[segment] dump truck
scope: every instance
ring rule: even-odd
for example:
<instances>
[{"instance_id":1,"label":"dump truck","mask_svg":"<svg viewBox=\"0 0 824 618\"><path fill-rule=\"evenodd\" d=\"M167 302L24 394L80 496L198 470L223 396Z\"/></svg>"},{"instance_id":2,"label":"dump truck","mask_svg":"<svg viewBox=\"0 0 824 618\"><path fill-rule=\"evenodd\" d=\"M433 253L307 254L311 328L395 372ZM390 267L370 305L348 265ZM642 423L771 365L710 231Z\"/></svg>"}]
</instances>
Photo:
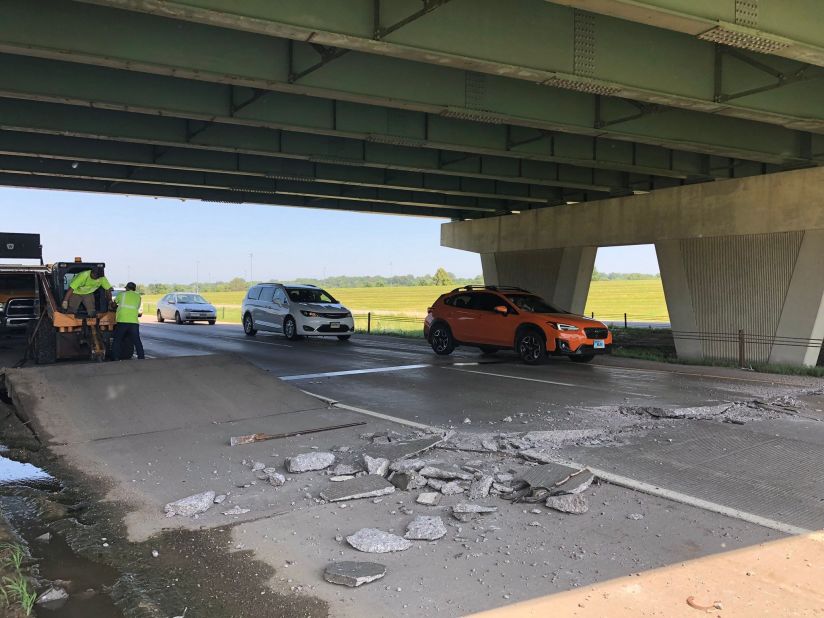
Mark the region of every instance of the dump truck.
<instances>
[{"instance_id":1,"label":"dump truck","mask_svg":"<svg viewBox=\"0 0 824 618\"><path fill-rule=\"evenodd\" d=\"M26 357L38 364L47 364L62 360L76 359L102 361L109 355L116 320L115 313L110 306L104 290L95 292L96 315L89 317L84 308L77 315L62 312L60 308L71 281L80 272L94 268L106 268L103 262L89 262L77 257L72 261L43 264L39 234L22 234L0 233L0 259L35 259L40 264L0 264L0 324L8 328L25 328L27 336ZM130 358L129 350L123 350L121 358Z\"/></svg>"}]
</instances>

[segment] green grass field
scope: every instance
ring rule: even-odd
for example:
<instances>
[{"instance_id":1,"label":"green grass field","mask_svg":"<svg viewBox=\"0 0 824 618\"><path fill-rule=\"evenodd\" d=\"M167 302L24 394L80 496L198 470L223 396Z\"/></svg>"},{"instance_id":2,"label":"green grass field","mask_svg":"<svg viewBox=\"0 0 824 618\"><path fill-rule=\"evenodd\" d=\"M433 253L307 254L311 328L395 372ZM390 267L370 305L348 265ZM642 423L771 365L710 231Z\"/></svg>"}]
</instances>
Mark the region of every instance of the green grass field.
<instances>
[{"instance_id":1,"label":"green grass field","mask_svg":"<svg viewBox=\"0 0 824 618\"><path fill-rule=\"evenodd\" d=\"M426 310L438 296L451 288L434 286L410 287L332 288L327 291L354 312L358 329L366 329L366 312L372 312L371 328L372 332L420 332L422 319L426 314ZM628 321L668 322L668 317L661 280L646 280L636 281L621 280L617 281L592 281L585 313L600 319L621 321L626 312ZM240 322L240 308L245 292L216 292L203 295L218 308L218 320L223 321ZM144 300L144 314L153 315L159 295L145 295Z\"/></svg>"}]
</instances>

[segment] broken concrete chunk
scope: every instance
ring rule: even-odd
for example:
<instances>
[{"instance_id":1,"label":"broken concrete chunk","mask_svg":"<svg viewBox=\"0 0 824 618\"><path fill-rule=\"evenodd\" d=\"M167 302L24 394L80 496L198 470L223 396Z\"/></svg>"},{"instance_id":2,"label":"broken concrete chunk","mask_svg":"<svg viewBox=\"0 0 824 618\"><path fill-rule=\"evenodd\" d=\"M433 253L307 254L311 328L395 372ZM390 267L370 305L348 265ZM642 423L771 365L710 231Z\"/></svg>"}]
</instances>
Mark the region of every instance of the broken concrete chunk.
<instances>
[{"instance_id":1,"label":"broken concrete chunk","mask_svg":"<svg viewBox=\"0 0 824 618\"><path fill-rule=\"evenodd\" d=\"M343 585L351 587L358 587L384 577L386 573L386 566L376 563L368 562L344 561L330 564L324 571L324 576L325 580L331 583Z\"/></svg>"},{"instance_id":2,"label":"broken concrete chunk","mask_svg":"<svg viewBox=\"0 0 824 618\"><path fill-rule=\"evenodd\" d=\"M453 482L445 483L441 486L440 490L443 495L456 495L464 492L464 488L456 481L451 481Z\"/></svg>"},{"instance_id":3,"label":"broken concrete chunk","mask_svg":"<svg viewBox=\"0 0 824 618\"><path fill-rule=\"evenodd\" d=\"M427 479L427 485L438 491L439 491L447 484L446 481L435 479L429 478L431 479Z\"/></svg>"},{"instance_id":4,"label":"broken concrete chunk","mask_svg":"<svg viewBox=\"0 0 824 618\"><path fill-rule=\"evenodd\" d=\"M637 513L632 513L627 515L627 519L634 520L640 520L644 518L643 514Z\"/></svg>"},{"instance_id":5,"label":"broken concrete chunk","mask_svg":"<svg viewBox=\"0 0 824 618\"><path fill-rule=\"evenodd\" d=\"M279 487L283 485L286 481L285 476L280 473L274 468L264 468L262 471L263 476L272 486Z\"/></svg>"},{"instance_id":6,"label":"broken concrete chunk","mask_svg":"<svg viewBox=\"0 0 824 618\"><path fill-rule=\"evenodd\" d=\"M526 433L522 437L525 441L539 447L555 449L570 445L599 439L604 437L607 433L605 429L596 428L598 429L571 429L540 431L531 431Z\"/></svg>"},{"instance_id":7,"label":"broken concrete chunk","mask_svg":"<svg viewBox=\"0 0 824 618\"><path fill-rule=\"evenodd\" d=\"M332 482L340 482L348 480L355 478L353 475L340 475L336 476L331 476L328 480Z\"/></svg>"},{"instance_id":8,"label":"broken concrete chunk","mask_svg":"<svg viewBox=\"0 0 824 618\"><path fill-rule=\"evenodd\" d=\"M448 532L441 517L437 516L417 516L408 524L405 539L416 540L436 540L442 538Z\"/></svg>"},{"instance_id":9,"label":"broken concrete chunk","mask_svg":"<svg viewBox=\"0 0 824 618\"><path fill-rule=\"evenodd\" d=\"M473 474L463 471L456 467L440 466L435 466L429 465L419 470L419 474L428 478L433 478L445 480L457 479L464 480L473 480Z\"/></svg>"},{"instance_id":10,"label":"broken concrete chunk","mask_svg":"<svg viewBox=\"0 0 824 618\"><path fill-rule=\"evenodd\" d=\"M461 503L452 507L452 513L467 513L484 514L496 512L498 508L494 506L488 506L469 503Z\"/></svg>"},{"instance_id":11,"label":"broken concrete chunk","mask_svg":"<svg viewBox=\"0 0 824 618\"><path fill-rule=\"evenodd\" d=\"M556 463L548 463L533 468L524 472L518 479L522 484L528 485L534 496L536 492L542 491L547 495L580 493L588 488L594 480L594 476L590 470L586 469L578 470Z\"/></svg>"},{"instance_id":12,"label":"broken concrete chunk","mask_svg":"<svg viewBox=\"0 0 824 618\"><path fill-rule=\"evenodd\" d=\"M481 446L486 450L493 452L498 452L498 445L496 440L492 439L485 439L481 441Z\"/></svg>"},{"instance_id":13,"label":"broken concrete chunk","mask_svg":"<svg viewBox=\"0 0 824 618\"><path fill-rule=\"evenodd\" d=\"M227 496L226 494L220 494L222 495L217 495L214 499L214 504L219 504L226 500Z\"/></svg>"},{"instance_id":14,"label":"broken concrete chunk","mask_svg":"<svg viewBox=\"0 0 824 618\"><path fill-rule=\"evenodd\" d=\"M49 609L55 610L62 606L69 599L69 594L63 589L59 587L51 587L37 598L36 604L41 605L47 605Z\"/></svg>"},{"instance_id":15,"label":"broken concrete chunk","mask_svg":"<svg viewBox=\"0 0 824 618\"><path fill-rule=\"evenodd\" d=\"M242 507L236 506L223 513L223 514L228 516L237 515L241 515L250 512L250 509L240 508Z\"/></svg>"},{"instance_id":16,"label":"broken concrete chunk","mask_svg":"<svg viewBox=\"0 0 824 618\"><path fill-rule=\"evenodd\" d=\"M329 471L330 474L335 476L348 475L354 475L359 472L363 470L362 466L358 464L348 463L339 463Z\"/></svg>"},{"instance_id":17,"label":"broken concrete chunk","mask_svg":"<svg viewBox=\"0 0 824 618\"><path fill-rule=\"evenodd\" d=\"M512 481L514 477L513 474L507 473L497 473L493 476L495 476L495 481L499 483L507 483Z\"/></svg>"},{"instance_id":18,"label":"broken concrete chunk","mask_svg":"<svg viewBox=\"0 0 824 618\"><path fill-rule=\"evenodd\" d=\"M399 551L403 551L410 548L412 545L410 541L399 536L376 529L372 528L365 528L346 538L347 542L354 548L360 551L370 553L385 553Z\"/></svg>"},{"instance_id":19,"label":"broken concrete chunk","mask_svg":"<svg viewBox=\"0 0 824 618\"><path fill-rule=\"evenodd\" d=\"M572 514L582 514L588 512L588 502L585 496L578 494L561 494L563 495L551 496L546 500L546 506L560 512Z\"/></svg>"},{"instance_id":20,"label":"broken concrete chunk","mask_svg":"<svg viewBox=\"0 0 824 618\"><path fill-rule=\"evenodd\" d=\"M511 493L514 491L513 487L499 483L492 483L492 489L501 493Z\"/></svg>"},{"instance_id":21,"label":"broken concrete chunk","mask_svg":"<svg viewBox=\"0 0 824 618\"><path fill-rule=\"evenodd\" d=\"M585 469L571 476L566 480L556 486L555 490L552 491L553 494L577 494L581 493L590 487L594 480L594 474L587 469Z\"/></svg>"},{"instance_id":22,"label":"broken concrete chunk","mask_svg":"<svg viewBox=\"0 0 824 618\"><path fill-rule=\"evenodd\" d=\"M425 492L420 494L419 494L416 500L417 503L428 506L436 506L439 504L442 494L435 492Z\"/></svg>"},{"instance_id":23,"label":"broken concrete chunk","mask_svg":"<svg viewBox=\"0 0 824 618\"><path fill-rule=\"evenodd\" d=\"M488 496L493 483L493 476L482 476L481 478L472 482L469 489L469 498L473 500L477 500Z\"/></svg>"},{"instance_id":24,"label":"broken concrete chunk","mask_svg":"<svg viewBox=\"0 0 824 618\"><path fill-rule=\"evenodd\" d=\"M322 470L332 465L335 461L335 455L328 452L312 452L297 455L286 460L286 468L291 473L299 473L311 471Z\"/></svg>"},{"instance_id":25,"label":"broken concrete chunk","mask_svg":"<svg viewBox=\"0 0 824 618\"><path fill-rule=\"evenodd\" d=\"M552 463L556 461L558 457L557 453L550 450L539 448L528 448L519 450L518 454L529 461L533 461L546 464Z\"/></svg>"},{"instance_id":26,"label":"broken concrete chunk","mask_svg":"<svg viewBox=\"0 0 824 618\"><path fill-rule=\"evenodd\" d=\"M330 502L334 502L355 499L377 497L395 492L395 486L382 477L375 475L365 475L331 485L323 489L320 493L321 498Z\"/></svg>"},{"instance_id":27,"label":"broken concrete chunk","mask_svg":"<svg viewBox=\"0 0 824 618\"><path fill-rule=\"evenodd\" d=\"M387 474L389 467L389 459L377 457L372 457L366 454L363 457L367 472L370 475L376 475L383 476Z\"/></svg>"},{"instance_id":28,"label":"broken concrete chunk","mask_svg":"<svg viewBox=\"0 0 824 618\"><path fill-rule=\"evenodd\" d=\"M165 505L164 510L167 517L172 517L176 515L190 517L206 511L213 505L216 495L214 491L207 491L202 493L196 494Z\"/></svg>"},{"instance_id":29,"label":"broken concrete chunk","mask_svg":"<svg viewBox=\"0 0 824 618\"><path fill-rule=\"evenodd\" d=\"M427 485L427 479L416 472L411 471L409 472L396 472L391 475L389 479L394 486L403 491L413 490L422 488Z\"/></svg>"},{"instance_id":30,"label":"broken concrete chunk","mask_svg":"<svg viewBox=\"0 0 824 618\"><path fill-rule=\"evenodd\" d=\"M419 459L402 459L391 462L390 467L390 471L401 472L418 471L426 465L426 463L423 459Z\"/></svg>"},{"instance_id":31,"label":"broken concrete chunk","mask_svg":"<svg viewBox=\"0 0 824 618\"><path fill-rule=\"evenodd\" d=\"M433 447L444 440L444 436L434 436L432 437L402 442L394 441L389 444L373 444L365 447L364 452L372 457L389 459L391 461L398 460L413 456L417 454Z\"/></svg>"},{"instance_id":32,"label":"broken concrete chunk","mask_svg":"<svg viewBox=\"0 0 824 618\"><path fill-rule=\"evenodd\" d=\"M267 466L263 463L254 461L256 462L251 462L250 465L252 472L256 472L264 469Z\"/></svg>"}]
</instances>

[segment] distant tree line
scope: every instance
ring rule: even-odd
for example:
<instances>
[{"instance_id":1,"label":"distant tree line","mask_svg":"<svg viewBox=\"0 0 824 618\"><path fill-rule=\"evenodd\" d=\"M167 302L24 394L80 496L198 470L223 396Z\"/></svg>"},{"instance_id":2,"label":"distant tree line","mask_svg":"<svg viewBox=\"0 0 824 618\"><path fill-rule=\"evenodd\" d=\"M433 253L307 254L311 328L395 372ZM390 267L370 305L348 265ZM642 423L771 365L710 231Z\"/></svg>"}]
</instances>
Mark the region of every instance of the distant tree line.
<instances>
[{"instance_id":1,"label":"distant tree line","mask_svg":"<svg viewBox=\"0 0 824 618\"><path fill-rule=\"evenodd\" d=\"M411 274L387 277L381 276L333 276L320 279L316 278L301 278L282 282L289 284L301 283L315 285L326 288L381 287L432 286L483 285L483 279L482 274L472 278L461 278L439 267L433 275L416 276ZM176 291L191 292L197 288L201 293L243 291L261 281L247 281L239 276L231 280L199 284L160 283L138 284L138 290L143 294L165 294Z\"/></svg>"},{"instance_id":2,"label":"distant tree line","mask_svg":"<svg viewBox=\"0 0 824 618\"><path fill-rule=\"evenodd\" d=\"M660 279L660 273L651 274L639 273L606 273L593 269L592 281L621 280L653 280Z\"/></svg>"}]
</instances>

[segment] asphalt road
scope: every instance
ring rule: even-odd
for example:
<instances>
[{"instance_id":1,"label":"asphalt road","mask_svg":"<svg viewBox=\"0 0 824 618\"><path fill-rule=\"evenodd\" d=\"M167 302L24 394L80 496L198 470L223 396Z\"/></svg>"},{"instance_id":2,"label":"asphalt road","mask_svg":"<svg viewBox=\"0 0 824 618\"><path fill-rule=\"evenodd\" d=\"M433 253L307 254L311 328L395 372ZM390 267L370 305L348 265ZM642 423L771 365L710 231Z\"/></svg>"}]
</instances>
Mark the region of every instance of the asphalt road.
<instances>
[{"instance_id":1,"label":"asphalt road","mask_svg":"<svg viewBox=\"0 0 824 618\"><path fill-rule=\"evenodd\" d=\"M790 380L754 375L723 376L698 368L699 376L662 365L655 369L643 369L621 359L599 358L589 364L575 364L564 358L553 358L541 366L524 366L513 353L501 352L493 356L483 356L474 348L460 348L447 358L435 355L423 340L357 335L345 343L333 338L289 341L275 334L246 337L239 326L158 324L142 323L141 333L148 355L158 357L220 353L237 353L258 366L306 390L350 404L379 410L404 419L438 425L461 423L466 417L473 421L494 422L513 414L577 406L699 406L794 391Z\"/></svg>"}]
</instances>

